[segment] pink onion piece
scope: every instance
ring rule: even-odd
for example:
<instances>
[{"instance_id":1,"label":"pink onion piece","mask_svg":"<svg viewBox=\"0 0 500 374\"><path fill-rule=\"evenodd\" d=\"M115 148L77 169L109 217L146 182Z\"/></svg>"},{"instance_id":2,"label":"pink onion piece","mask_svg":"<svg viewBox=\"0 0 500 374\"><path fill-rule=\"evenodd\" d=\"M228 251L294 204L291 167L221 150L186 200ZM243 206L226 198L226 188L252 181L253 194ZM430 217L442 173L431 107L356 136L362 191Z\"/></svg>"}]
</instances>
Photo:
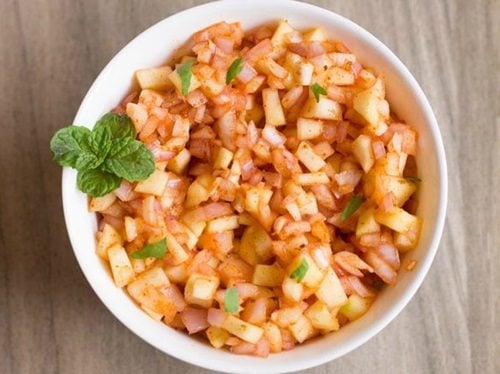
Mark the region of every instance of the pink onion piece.
<instances>
[{"instance_id":1,"label":"pink onion piece","mask_svg":"<svg viewBox=\"0 0 500 374\"><path fill-rule=\"evenodd\" d=\"M248 51L246 53L244 56L245 60L250 61L255 61L262 57L266 56L270 53L272 52L272 44L270 39L264 39L254 46Z\"/></svg>"},{"instance_id":2,"label":"pink onion piece","mask_svg":"<svg viewBox=\"0 0 500 374\"><path fill-rule=\"evenodd\" d=\"M374 270L375 274L379 276L385 283L392 284L396 281L397 275L396 271L388 264L373 251L368 251L365 255L365 260Z\"/></svg>"},{"instance_id":3,"label":"pink onion piece","mask_svg":"<svg viewBox=\"0 0 500 374\"><path fill-rule=\"evenodd\" d=\"M374 250L376 254L393 268L393 269L398 270L400 267L400 262L399 253L396 247L389 243L385 243L380 245Z\"/></svg>"},{"instance_id":4,"label":"pink onion piece","mask_svg":"<svg viewBox=\"0 0 500 374\"><path fill-rule=\"evenodd\" d=\"M207 310L203 309L197 309L190 307L184 309L181 315L181 319L187 330L189 334L193 334L200 331L204 330L210 326L207 320Z\"/></svg>"},{"instance_id":5,"label":"pink onion piece","mask_svg":"<svg viewBox=\"0 0 500 374\"><path fill-rule=\"evenodd\" d=\"M258 287L255 285L251 283L239 283L234 286L237 288L239 295L241 299L252 298L258 295Z\"/></svg>"},{"instance_id":6,"label":"pink onion piece","mask_svg":"<svg viewBox=\"0 0 500 374\"><path fill-rule=\"evenodd\" d=\"M286 142L286 138L282 133L277 130L275 126L269 126L269 125L264 127L262 131L262 136L271 146L276 147L282 146Z\"/></svg>"},{"instance_id":7,"label":"pink onion piece","mask_svg":"<svg viewBox=\"0 0 500 374\"><path fill-rule=\"evenodd\" d=\"M245 84L249 82L257 76L257 72L252 66L247 63L243 63L243 68L239 74L237 75L237 79L243 83Z\"/></svg>"},{"instance_id":8,"label":"pink onion piece","mask_svg":"<svg viewBox=\"0 0 500 374\"><path fill-rule=\"evenodd\" d=\"M195 218L204 221L212 220L212 219L232 214L233 210L230 204L226 203L214 202L215 203L210 203L202 207L197 208L195 211Z\"/></svg>"},{"instance_id":9,"label":"pink onion piece","mask_svg":"<svg viewBox=\"0 0 500 374\"><path fill-rule=\"evenodd\" d=\"M231 347L230 350L232 353L246 355L252 355L256 353L257 348L255 344L253 344L246 342L242 342L239 344Z\"/></svg>"},{"instance_id":10,"label":"pink onion piece","mask_svg":"<svg viewBox=\"0 0 500 374\"><path fill-rule=\"evenodd\" d=\"M269 341L266 337L262 337L257 343L255 352L256 356L265 358L269 355L270 351L270 345Z\"/></svg>"},{"instance_id":11,"label":"pink onion piece","mask_svg":"<svg viewBox=\"0 0 500 374\"><path fill-rule=\"evenodd\" d=\"M208 310L207 317L207 321L211 326L220 327L222 326L226 318L226 313L219 309L213 308L209 308Z\"/></svg>"},{"instance_id":12,"label":"pink onion piece","mask_svg":"<svg viewBox=\"0 0 500 374\"><path fill-rule=\"evenodd\" d=\"M180 291L176 285L172 284L169 285L171 286L161 288L160 290L162 294L166 296L168 299L172 301L175 307L177 312L181 312L185 309L186 305L186 303L184 299L184 296Z\"/></svg>"}]
</instances>

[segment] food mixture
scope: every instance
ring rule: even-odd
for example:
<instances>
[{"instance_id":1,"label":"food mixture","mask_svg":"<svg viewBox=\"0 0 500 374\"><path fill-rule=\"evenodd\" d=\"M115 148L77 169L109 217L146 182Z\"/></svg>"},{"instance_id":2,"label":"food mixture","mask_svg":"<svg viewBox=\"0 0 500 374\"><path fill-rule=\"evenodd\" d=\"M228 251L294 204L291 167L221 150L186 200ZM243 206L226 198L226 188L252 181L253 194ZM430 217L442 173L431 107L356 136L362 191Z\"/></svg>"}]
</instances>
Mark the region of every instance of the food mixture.
<instances>
[{"instance_id":1,"label":"food mixture","mask_svg":"<svg viewBox=\"0 0 500 374\"><path fill-rule=\"evenodd\" d=\"M314 337L334 332L366 313L384 284L396 283L401 254L416 247L422 220L415 215L416 201L413 196L420 181L416 176L417 131L394 116L385 97L384 81L376 72L362 64L346 45L317 28L300 32L283 20L274 28L262 27L245 34L240 24L222 22L195 33L189 42L189 52L173 64L136 71L139 90L131 93L107 118L132 124L138 140L151 152L154 163L147 175L132 182L111 163L104 170L113 170L124 179L116 179L115 191L90 199L90 210L98 213L97 254L108 263L117 287L122 287L146 314L176 329L206 338L213 347L229 349L232 353L262 356L290 349Z\"/></svg>"}]
</instances>

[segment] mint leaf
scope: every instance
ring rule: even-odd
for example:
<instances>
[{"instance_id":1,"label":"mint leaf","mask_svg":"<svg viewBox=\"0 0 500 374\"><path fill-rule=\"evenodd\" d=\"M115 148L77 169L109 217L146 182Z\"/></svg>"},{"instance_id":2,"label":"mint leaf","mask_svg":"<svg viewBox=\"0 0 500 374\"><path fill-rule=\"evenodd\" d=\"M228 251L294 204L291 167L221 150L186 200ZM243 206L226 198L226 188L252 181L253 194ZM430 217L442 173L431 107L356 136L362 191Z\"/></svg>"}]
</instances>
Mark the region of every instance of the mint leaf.
<instances>
[{"instance_id":1,"label":"mint leaf","mask_svg":"<svg viewBox=\"0 0 500 374\"><path fill-rule=\"evenodd\" d=\"M237 313L239 308L239 293L237 289L238 288L232 287L227 289L226 290L224 294L224 308L225 312L230 313Z\"/></svg>"},{"instance_id":2,"label":"mint leaf","mask_svg":"<svg viewBox=\"0 0 500 374\"><path fill-rule=\"evenodd\" d=\"M109 131L111 139L124 138L126 137L135 138L136 134L135 128L130 118L125 114L121 115L114 113L110 112L101 117L101 119L94 125L93 132L97 131L103 128L107 129Z\"/></svg>"},{"instance_id":3,"label":"mint leaf","mask_svg":"<svg viewBox=\"0 0 500 374\"><path fill-rule=\"evenodd\" d=\"M103 196L113 191L120 186L122 179L117 176L98 169L91 170L87 170L79 171L77 177L77 186L79 190L93 197L98 197Z\"/></svg>"},{"instance_id":4,"label":"mint leaf","mask_svg":"<svg viewBox=\"0 0 500 374\"><path fill-rule=\"evenodd\" d=\"M361 205L363 201L363 197L358 195L359 196L355 196L351 197L341 215L341 220L344 221L357 211Z\"/></svg>"},{"instance_id":5,"label":"mint leaf","mask_svg":"<svg viewBox=\"0 0 500 374\"><path fill-rule=\"evenodd\" d=\"M62 166L67 166L75 168L78 170L87 170L94 169L103 163L111 145L109 134L105 131L99 130L91 132L88 128L77 126L71 126L58 130L51 140L50 147L53 153L54 160Z\"/></svg>"},{"instance_id":6,"label":"mint leaf","mask_svg":"<svg viewBox=\"0 0 500 374\"><path fill-rule=\"evenodd\" d=\"M243 63L242 65L243 60L242 57L239 57L233 61L228 70L226 76L226 84L230 84L233 79L243 70Z\"/></svg>"},{"instance_id":7,"label":"mint leaf","mask_svg":"<svg viewBox=\"0 0 500 374\"><path fill-rule=\"evenodd\" d=\"M103 163L111 147L111 138L109 130L103 127L101 127L93 130L83 143L85 147L78 157L75 167L78 170L88 170L97 168Z\"/></svg>"},{"instance_id":8,"label":"mint leaf","mask_svg":"<svg viewBox=\"0 0 500 374\"><path fill-rule=\"evenodd\" d=\"M132 253L129 257L136 259L143 259L153 257L161 259L165 256L167 249L166 242L166 238L165 238L157 242L148 244L141 250Z\"/></svg>"},{"instance_id":9,"label":"mint leaf","mask_svg":"<svg viewBox=\"0 0 500 374\"><path fill-rule=\"evenodd\" d=\"M120 138L112 140L111 148L103 165L106 170L115 174L120 177L125 179L131 182L144 180L152 174L155 168L154 159L152 153L141 142L131 138Z\"/></svg>"},{"instance_id":10,"label":"mint leaf","mask_svg":"<svg viewBox=\"0 0 500 374\"><path fill-rule=\"evenodd\" d=\"M302 281L306 274L309 268L309 264L308 263L305 259L302 259L302 260L298 267L290 274L290 278L295 280L295 281L299 283Z\"/></svg>"},{"instance_id":11,"label":"mint leaf","mask_svg":"<svg viewBox=\"0 0 500 374\"><path fill-rule=\"evenodd\" d=\"M327 91L322 86L317 83L313 83L315 84L311 85L311 89L317 102L321 101L320 100L320 95L327 95Z\"/></svg>"},{"instance_id":12,"label":"mint leaf","mask_svg":"<svg viewBox=\"0 0 500 374\"><path fill-rule=\"evenodd\" d=\"M53 154L53 159L62 166L76 167L78 159L82 153L89 151L88 139L91 133L90 130L84 127L76 126L70 126L61 129L56 132L52 138L50 144L50 148Z\"/></svg>"},{"instance_id":13,"label":"mint leaf","mask_svg":"<svg viewBox=\"0 0 500 374\"><path fill-rule=\"evenodd\" d=\"M186 96L189 92L189 88L191 83L192 73L192 67L195 61L196 60L191 60L181 65L176 69L178 74L179 74L181 81L181 90L183 95Z\"/></svg>"}]
</instances>

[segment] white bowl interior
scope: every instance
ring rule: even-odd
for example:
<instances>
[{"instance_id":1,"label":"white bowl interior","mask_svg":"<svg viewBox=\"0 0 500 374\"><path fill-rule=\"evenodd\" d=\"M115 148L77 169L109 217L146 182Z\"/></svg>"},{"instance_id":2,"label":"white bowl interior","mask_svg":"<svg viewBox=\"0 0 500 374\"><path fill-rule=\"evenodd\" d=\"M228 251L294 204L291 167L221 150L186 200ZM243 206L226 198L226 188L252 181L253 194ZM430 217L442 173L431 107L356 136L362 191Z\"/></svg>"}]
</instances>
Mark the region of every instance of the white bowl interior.
<instances>
[{"instance_id":1,"label":"white bowl interior","mask_svg":"<svg viewBox=\"0 0 500 374\"><path fill-rule=\"evenodd\" d=\"M136 334L160 350L190 363L219 371L235 372L281 372L305 369L336 358L359 346L386 326L401 310L417 290L429 268L435 254L442 230L446 206L447 185L445 156L438 128L430 106L416 81L397 58L376 38L350 21L326 10L302 3L284 0L241 0L210 3L177 14L151 27L127 45L105 68L92 86L80 107L74 123L91 127L99 117L118 104L131 88L134 71L140 68L156 66L168 61L173 51L185 42L193 32L219 21L241 21L245 30L286 17L295 28L304 29L319 25L333 37L344 41L364 63L376 69L385 78L388 98L394 111L405 121L415 127L419 134L418 157L419 174L422 179L418 214L425 218L419 247L410 255L419 262L413 272L401 271L397 285L385 289L365 316L335 333L265 359L233 355L225 351L213 349L208 345L153 320L140 310L122 290L115 287L106 267L96 255L94 235L96 228L96 216L87 211L87 197L76 189L76 172L68 167L63 172L63 199L66 222L73 249L84 274L99 297L117 318Z\"/></svg>"}]
</instances>

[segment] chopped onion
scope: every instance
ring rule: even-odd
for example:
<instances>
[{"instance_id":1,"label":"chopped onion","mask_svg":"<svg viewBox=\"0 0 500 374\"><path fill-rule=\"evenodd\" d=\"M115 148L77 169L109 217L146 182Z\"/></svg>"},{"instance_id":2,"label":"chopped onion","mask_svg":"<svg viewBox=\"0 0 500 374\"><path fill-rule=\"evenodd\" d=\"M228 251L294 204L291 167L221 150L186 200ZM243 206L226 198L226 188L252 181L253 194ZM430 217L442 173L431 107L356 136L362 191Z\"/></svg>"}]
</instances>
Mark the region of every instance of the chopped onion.
<instances>
[{"instance_id":1,"label":"chopped onion","mask_svg":"<svg viewBox=\"0 0 500 374\"><path fill-rule=\"evenodd\" d=\"M223 324L226 318L226 313L219 309L214 308L210 308L208 309L207 318L207 322L212 326L218 327L222 327Z\"/></svg>"},{"instance_id":2,"label":"chopped onion","mask_svg":"<svg viewBox=\"0 0 500 374\"><path fill-rule=\"evenodd\" d=\"M181 315L181 319L189 334L193 334L200 331L204 330L210 326L207 320L207 309L197 309L190 307L184 309Z\"/></svg>"}]
</instances>

